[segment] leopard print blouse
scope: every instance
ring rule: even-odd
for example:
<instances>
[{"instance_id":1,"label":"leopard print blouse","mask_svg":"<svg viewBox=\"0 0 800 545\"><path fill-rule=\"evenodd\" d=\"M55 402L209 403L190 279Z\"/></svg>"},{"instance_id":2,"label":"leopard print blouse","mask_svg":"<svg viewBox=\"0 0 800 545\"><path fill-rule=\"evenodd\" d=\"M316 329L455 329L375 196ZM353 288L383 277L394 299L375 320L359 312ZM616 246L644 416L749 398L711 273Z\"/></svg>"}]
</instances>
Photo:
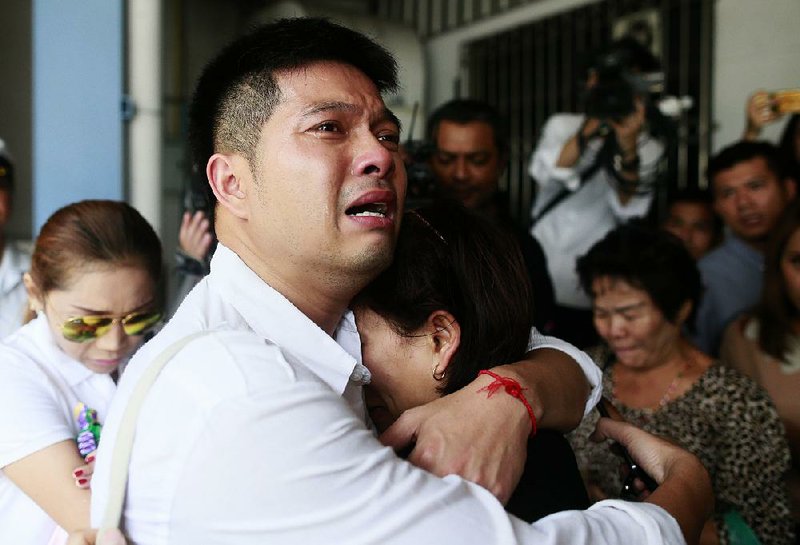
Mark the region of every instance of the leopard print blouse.
<instances>
[{"instance_id":1,"label":"leopard print blouse","mask_svg":"<svg viewBox=\"0 0 800 545\"><path fill-rule=\"evenodd\" d=\"M609 365L604 371L603 386L604 394L619 410L627 420L652 433L671 438L698 457L709 471L716 500L714 515L722 544L730 543L722 514L732 509L737 510L763 544L793 544L794 531L784 477L790 467L790 455L782 425L767 394L752 381L731 368L717 364L710 367L686 393L656 411L628 408L613 398ZM604 443L593 443L588 439L600 415L594 410L569 437L582 472L588 482L598 485L610 497L618 497L622 484L619 470L620 461ZM607 361L602 352L594 351L595 362Z\"/></svg>"}]
</instances>

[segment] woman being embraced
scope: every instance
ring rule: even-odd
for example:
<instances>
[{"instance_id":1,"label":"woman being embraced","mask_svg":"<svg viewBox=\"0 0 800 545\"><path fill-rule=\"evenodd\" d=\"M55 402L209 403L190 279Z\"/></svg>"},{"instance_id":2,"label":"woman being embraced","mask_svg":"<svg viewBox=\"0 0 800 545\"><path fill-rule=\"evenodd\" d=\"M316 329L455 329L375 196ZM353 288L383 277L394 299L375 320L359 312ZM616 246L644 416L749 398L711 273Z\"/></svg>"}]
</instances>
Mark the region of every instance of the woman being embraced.
<instances>
[{"instance_id":1,"label":"woman being embraced","mask_svg":"<svg viewBox=\"0 0 800 545\"><path fill-rule=\"evenodd\" d=\"M592 298L595 328L606 343L591 354L603 369L604 393L625 419L654 434L670 438L700 458L710 473L715 497L715 513L704 527L701 543L756 543L791 544L793 532L783 477L790 464L783 428L769 398L755 383L726 366L721 366L689 343L683 334L684 325L690 326L701 292L701 278L693 258L676 237L634 223L617 227L578 260L577 267L582 286ZM597 416L587 417L570 438L593 500L618 496L622 488L618 458L605 446L592 443L587 439L597 420Z\"/></svg>"},{"instance_id":2,"label":"woman being embraced","mask_svg":"<svg viewBox=\"0 0 800 545\"><path fill-rule=\"evenodd\" d=\"M157 286L161 275L161 247L157 235L143 217L127 204L110 201L84 201L66 206L53 214L42 227L33 252L31 268L24 278L34 319L4 340L0 351L0 543L43 544L67 538L63 532L88 527L90 493L87 484L99 428L116 388L115 381L120 368L143 341L143 334L154 327L161 317Z\"/></svg>"},{"instance_id":3,"label":"woman being embraced","mask_svg":"<svg viewBox=\"0 0 800 545\"><path fill-rule=\"evenodd\" d=\"M458 390L472 382L486 367L511 363L521 359L535 337L540 348L546 340L532 330L533 312L530 283L517 243L482 218L451 202L441 202L405 213L399 235L393 264L356 297L353 307L362 344L363 361L373 376L366 393L367 406L378 430L383 431L404 411ZM569 443L559 433L541 430L529 441L526 467L522 478L506 507L508 511L530 522L553 512L588 507L588 500Z\"/></svg>"},{"instance_id":4,"label":"woman being embraced","mask_svg":"<svg viewBox=\"0 0 800 545\"><path fill-rule=\"evenodd\" d=\"M744 315L730 324L723 337L720 359L751 378L764 388L770 396L785 427L792 455L792 467L787 479L795 524L800 526L800 395L800 286L800 204L794 203L787 208L770 238L765 259L764 281L761 301L753 313Z\"/></svg>"}]
</instances>

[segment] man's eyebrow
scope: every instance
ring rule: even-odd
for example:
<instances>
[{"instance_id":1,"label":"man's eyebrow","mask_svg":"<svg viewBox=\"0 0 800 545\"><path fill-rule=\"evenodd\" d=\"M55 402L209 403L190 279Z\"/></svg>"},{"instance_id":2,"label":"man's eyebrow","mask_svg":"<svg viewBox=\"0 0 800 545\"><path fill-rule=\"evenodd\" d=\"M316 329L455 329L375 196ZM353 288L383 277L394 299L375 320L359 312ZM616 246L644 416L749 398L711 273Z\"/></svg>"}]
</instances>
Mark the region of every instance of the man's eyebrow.
<instances>
[{"instance_id":1,"label":"man's eyebrow","mask_svg":"<svg viewBox=\"0 0 800 545\"><path fill-rule=\"evenodd\" d=\"M357 106L350 103L339 101L332 101L328 102L324 102L315 104L311 106L302 113L302 117L309 117L322 112L332 111L333 110L349 112L353 112L358 110Z\"/></svg>"},{"instance_id":2,"label":"man's eyebrow","mask_svg":"<svg viewBox=\"0 0 800 545\"><path fill-rule=\"evenodd\" d=\"M395 124L400 132L402 130L402 124L399 118L388 108L384 108L383 120L388 120Z\"/></svg>"}]
</instances>

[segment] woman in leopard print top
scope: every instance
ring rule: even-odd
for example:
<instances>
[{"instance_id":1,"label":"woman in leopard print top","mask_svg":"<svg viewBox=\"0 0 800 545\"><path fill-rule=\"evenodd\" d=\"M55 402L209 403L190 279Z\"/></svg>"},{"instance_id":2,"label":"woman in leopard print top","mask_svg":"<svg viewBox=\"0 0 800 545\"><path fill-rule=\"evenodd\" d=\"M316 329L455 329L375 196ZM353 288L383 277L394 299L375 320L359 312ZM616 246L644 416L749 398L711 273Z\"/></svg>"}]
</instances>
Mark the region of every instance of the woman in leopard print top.
<instances>
[{"instance_id":1,"label":"woman in leopard print top","mask_svg":"<svg viewBox=\"0 0 800 545\"><path fill-rule=\"evenodd\" d=\"M636 225L624 225L611 232L577 262L581 282L593 300L595 326L607 345L593 352L594 359L604 370L604 392L626 419L651 432L672 439L699 457L710 473L716 501L715 512L704 528L701 543L747 543L790 544L794 537L784 477L791 462L783 428L769 397L754 383L736 371L720 365L691 345L683 336L683 326L690 321L700 293L700 277L693 259L675 237ZM593 499L618 496L622 485L619 473L620 459L608 451L608 446L587 441L598 417L588 418L570 437Z\"/></svg>"}]
</instances>

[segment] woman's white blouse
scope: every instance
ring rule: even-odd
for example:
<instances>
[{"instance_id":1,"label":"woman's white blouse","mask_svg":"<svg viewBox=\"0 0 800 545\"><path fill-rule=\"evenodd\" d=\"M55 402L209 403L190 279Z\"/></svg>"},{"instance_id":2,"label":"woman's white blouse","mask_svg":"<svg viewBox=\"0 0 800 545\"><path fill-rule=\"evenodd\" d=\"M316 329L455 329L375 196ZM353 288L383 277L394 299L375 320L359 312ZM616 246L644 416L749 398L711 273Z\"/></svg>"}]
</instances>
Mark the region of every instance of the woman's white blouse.
<instances>
[{"instance_id":1,"label":"woman's white blouse","mask_svg":"<svg viewBox=\"0 0 800 545\"><path fill-rule=\"evenodd\" d=\"M0 469L37 451L77 435L78 427L73 418L73 409L79 401L98 411L99 422L104 422L107 409L116 388L110 376L92 372L79 362L66 355L54 342L46 318L42 315L29 323L0 343ZM47 543L57 526L54 521L0 471L0 543L20 545Z\"/></svg>"}]
</instances>

